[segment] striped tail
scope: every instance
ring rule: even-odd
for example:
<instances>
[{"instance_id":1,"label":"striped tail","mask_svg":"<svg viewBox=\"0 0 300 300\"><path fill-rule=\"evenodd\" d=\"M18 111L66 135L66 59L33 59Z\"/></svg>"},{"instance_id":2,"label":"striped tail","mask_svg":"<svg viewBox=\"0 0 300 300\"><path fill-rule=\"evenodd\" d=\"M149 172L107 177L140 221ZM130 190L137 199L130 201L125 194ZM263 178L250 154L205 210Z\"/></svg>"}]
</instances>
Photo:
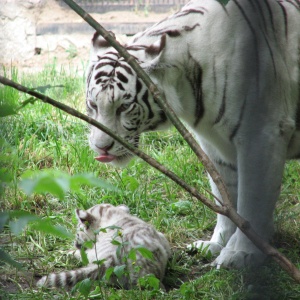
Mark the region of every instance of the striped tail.
<instances>
[{"instance_id":1,"label":"striped tail","mask_svg":"<svg viewBox=\"0 0 300 300\"><path fill-rule=\"evenodd\" d=\"M70 287L74 286L77 282L81 281L87 278L96 279L103 276L105 271L103 267L104 266L98 266L94 264L91 264L91 265L74 270L58 273L52 273L46 276L44 276L37 282L37 286L40 287Z\"/></svg>"}]
</instances>

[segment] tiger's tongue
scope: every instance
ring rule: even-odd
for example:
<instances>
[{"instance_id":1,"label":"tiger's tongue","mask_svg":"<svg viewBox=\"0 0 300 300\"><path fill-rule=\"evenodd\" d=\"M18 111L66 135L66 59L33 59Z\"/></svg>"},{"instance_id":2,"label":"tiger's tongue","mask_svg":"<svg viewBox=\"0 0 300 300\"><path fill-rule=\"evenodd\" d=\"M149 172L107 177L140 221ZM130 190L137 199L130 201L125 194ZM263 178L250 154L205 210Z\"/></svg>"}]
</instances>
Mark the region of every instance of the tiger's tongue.
<instances>
[{"instance_id":1,"label":"tiger's tongue","mask_svg":"<svg viewBox=\"0 0 300 300\"><path fill-rule=\"evenodd\" d=\"M112 161L116 158L116 156L107 154L104 154L100 155L94 158L96 159L96 160L101 162L104 163L108 163Z\"/></svg>"}]
</instances>

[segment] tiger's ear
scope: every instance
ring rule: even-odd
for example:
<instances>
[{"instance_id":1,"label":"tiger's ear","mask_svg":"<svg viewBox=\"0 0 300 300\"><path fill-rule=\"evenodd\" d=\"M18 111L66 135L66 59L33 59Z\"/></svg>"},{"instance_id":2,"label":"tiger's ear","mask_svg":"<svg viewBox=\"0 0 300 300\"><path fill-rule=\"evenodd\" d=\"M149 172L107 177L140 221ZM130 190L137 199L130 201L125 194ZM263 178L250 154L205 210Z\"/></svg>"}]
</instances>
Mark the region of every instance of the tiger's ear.
<instances>
[{"instance_id":1,"label":"tiger's ear","mask_svg":"<svg viewBox=\"0 0 300 300\"><path fill-rule=\"evenodd\" d=\"M166 34L163 34L159 39L149 46L148 45L145 49L145 55L147 59L145 59L145 62L141 63L141 67L144 69L156 69L161 67L161 60L166 47L166 42L167 38Z\"/></svg>"},{"instance_id":2,"label":"tiger's ear","mask_svg":"<svg viewBox=\"0 0 300 300\"><path fill-rule=\"evenodd\" d=\"M82 223L83 224L88 225L92 224L95 219L94 216L93 216L89 213L87 211L76 209L75 212L76 216L78 220L78 222Z\"/></svg>"},{"instance_id":3,"label":"tiger's ear","mask_svg":"<svg viewBox=\"0 0 300 300\"><path fill-rule=\"evenodd\" d=\"M123 204L116 206L121 209L127 213L130 213L130 211L128 207L126 205Z\"/></svg>"},{"instance_id":4,"label":"tiger's ear","mask_svg":"<svg viewBox=\"0 0 300 300\"><path fill-rule=\"evenodd\" d=\"M108 48L110 48L111 47L109 43L97 32L95 32L91 42L92 42L90 53L90 62L94 62L99 60L99 56L100 56L106 52L107 52ZM111 36L115 37L114 33L110 31L109 32Z\"/></svg>"}]
</instances>

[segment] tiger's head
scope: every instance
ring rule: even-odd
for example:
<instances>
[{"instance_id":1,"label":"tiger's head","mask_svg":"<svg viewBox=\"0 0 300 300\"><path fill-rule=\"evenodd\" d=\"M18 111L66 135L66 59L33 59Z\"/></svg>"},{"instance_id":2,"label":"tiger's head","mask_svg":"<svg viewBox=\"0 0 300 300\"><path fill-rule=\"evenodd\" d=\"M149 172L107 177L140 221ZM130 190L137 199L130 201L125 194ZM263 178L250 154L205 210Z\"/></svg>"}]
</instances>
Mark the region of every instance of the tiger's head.
<instances>
[{"instance_id":1,"label":"tiger's head","mask_svg":"<svg viewBox=\"0 0 300 300\"><path fill-rule=\"evenodd\" d=\"M88 115L107 127L136 147L138 147L141 133L165 128L169 123L165 115L153 98L145 84L139 79L135 72L130 66L102 37L95 33L93 38L90 58L90 62L87 74L86 97L86 103ZM125 148L108 135L91 125L89 137L89 145L98 155L94 158L100 162L111 163L118 166L124 166L131 160L132 154ZM128 46L127 48L143 67L148 69L151 68L149 61L153 62L164 45L164 41L162 37L159 44L155 44L150 47L140 46Z\"/></svg>"},{"instance_id":2,"label":"tiger's head","mask_svg":"<svg viewBox=\"0 0 300 300\"><path fill-rule=\"evenodd\" d=\"M78 223L77 222L77 227L75 243L76 248L80 249L85 242L95 240L95 233L101 229L104 229L109 226L115 225L118 220L122 219L130 214L130 210L127 206L123 204L116 206L106 203L101 203L103 204L98 204L92 207L87 210L76 209L75 212Z\"/></svg>"}]
</instances>

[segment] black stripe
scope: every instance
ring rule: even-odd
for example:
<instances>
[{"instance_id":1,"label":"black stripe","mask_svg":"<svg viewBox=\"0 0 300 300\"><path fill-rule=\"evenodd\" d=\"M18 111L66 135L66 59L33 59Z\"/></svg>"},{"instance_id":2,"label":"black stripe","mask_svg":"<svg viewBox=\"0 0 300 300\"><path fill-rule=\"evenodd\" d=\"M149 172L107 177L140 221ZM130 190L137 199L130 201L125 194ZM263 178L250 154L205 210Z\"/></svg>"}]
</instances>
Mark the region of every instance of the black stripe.
<instances>
[{"instance_id":1,"label":"black stripe","mask_svg":"<svg viewBox=\"0 0 300 300\"><path fill-rule=\"evenodd\" d=\"M255 5L259 6L258 7L258 9L257 11L254 7L254 10L260 14L263 24L263 25L265 29L266 32L267 30L267 23L265 18L264 11L262 7L259 2L260 1L255 1ZM254 0L250 0L251 3Z\"/></svg>"},{"instance_id":2,"label":"black stripe","mask_svg":"<svg viewBox=\"0 0 300 300\"><path fill-rule=\"evenodd\" d=\"M148 119L152 119L154 116L154 114L151 108L150 104L148 100L148 90L146 90L142 97L142 100L146 105L148 109Z\"/></svg>"},{"instance_id":3,"label":"black stripe","mask_svg":"<svg viewBox=\"0 0 300 300\"><path fill-rule=\"evenodd\" d=\"M182 17L187 15L190 14L195 13L204 15L203 14L205 13L201 10L194 9L191 9L187 10L181 11L174 16L178 17Z\"/></svg>"},{"instance_id":4,"label":"black stripe","mask_svg":"<svg viewBox=\"0 0 300 300\"><path fill-rule=\"evenodd\" d=\"M87 86L89 87L92 76L93 70L94 72L95 64L91 69L87 77Z\"/></svg>"},{"instance_id":5,"label":"black stripe","mask_svg":"<svg viewBox=\"0 0 300 300\"><path fill-rule=\"evenodd\" d=\"M286 10L284 6L281 2L277 2L277 5L278 3L282 11L284 18L285 34L287 40L288 38L288 18Z\"/></svg>"},{"instance_id":6,"label":"black stripe","mask_svg":"<svg viewBox=\"0 0 300 300\"><path fill-rule=\"evenodd\" d=\"M273 66L274 70L274 74L276 78L277 77L277 73L276 66L273 53L272 48L270 45L268 40L266 36L265 35L264 33L264 37L269 50L272 61Z\"/></svg>"},{"instance_id":7,"label":"black stripe","mask_svg":"<svg viewBox=\"0 0 300 300\"><path fill-rule=\"evenodd\" d=\"M215 124L219 123L221 120L225 112L226 108L226 96L227 90L228 78L227 71L227 67L226 65L225 74L225 79L224 83L223 94L221 106L219 110L218 116L217 117L214 123Z\"/></svg>"},{"instance_id":8,"label":"black stripe","mask_svg":"<svg viewBox=\"0 0 300 300\"><path fill-rule=\"evenodd\" d=\"M71 287L75 282L73 282L71 273L69 272L67 272L66 275L66 286ZM77 275L77 274L73 277L76 278L75 276ZM74 280L76 281L76 279Z\"/></svg>"},{"instance_id":9,"label":"black stripe","mask_svg":"<svg viewBox=\"0 0 300 300\"><path fill-rule=\"evenodd\" d=\"M165 33L170 37L177 37L181 35L180 31L178 30L167 30Z\"/></svg>"},{"instance_id":10,"label":"black stripe","mask_svg":"<svg viewBox=\"0 0 300 300\"><path fill-rule=\"evenodd\" d=\"M124 125L123 126L124 128L129 131L135 131L138 129L135 127L130 128Z\"/></svg>"},{"instance_id":11,"label":"black stripe","mask_svg":"<svg viewBox=\"0 0 300 300\"><path fill-rule=\"evenodd\" d=\"M58 274L52 274L56 277L54 277L54 282L53 282L55 287L61 287L61 277L63 272ZM66 280L68 283L68 276L69 278L68 274L69 275L67 272ZM50 273L49 277L51 275Z\"/></svg>"},{"instance_id":12,"label":"black stripe","mask_svg":"<svg viewBox=\"0 0 300 300\"><path fill-rule=\"evenodd\" d=\"M122 73L117 71L116 74L118 79L124 83L128 83L128 78L122 74Z\"/></svg>"},{"instance_id":13,"label":"black stripe","mask_svg":"<svg viewBox=\"0 0 300 300\"><path fill-rule=\"evenodd\" d=\"M138 93L140 92L142 88L142 84L138 78L136 80L136 94L140 94Z\"/></svg>"},{"instance_id":14,"label":"black stripe","mask_svg":"<svg viewBox=\"0 0 300 300\"><path fill-rule=\"evenodd\" d=\"M260 29L262 33L269 50L272 61L273 66L274 70L275 77L277 77L276 67L273 53L272 49L269 43L267 35L266 35L268 31L268 26L266 21L265 16L263 12L264 11L262 7L258 1L255 1L255 2L258 7L258 11L260 14L263 21L263 23L265 30ZM272 12L270 7L268 4L267 6L270 16L272 27L272 29L276 40L275 30L272 16ZM264 3L267 3L267 1L264 1ZM251 2L254 0L250 0Z\"/></svg>"},{"instance_id":15,"label":"black stripe","mask_svg":"<svg viewBox=\"0 0 300 300\"><path fill-rule=\"evenodd\" d=\"M161 124L166 122L167 121L167 117L164 111L162 110L161 109L160 114L159 112L161 123L160 121Z\"/></svg>"},{"instance_id":16,"label":"black stripe","mask_svg":"<svg viewBox=\"0 0 300 300\"><path fill-rule=\"evenodd\" d=\"M296 130L300 130L300 102L299 100L296 112ZM300 89L300 86L299 87Z\"/></svg>"},{"instance_id":17,"label":"black stripe","mask_svg":"<svg viewBox=\"0 0 300 300\"><path fill-rule=\"evenodd\" d=\"M95 70L100 69L98 68L110 66L114 68L115 68L115 62L113 61L109 61L105 62L100 62L96 65Z\"/></svg>"},{"instance_id":18,"label":"black stripe","mask_svg":"<svg viewBox=\"0 0 300 300\"><path fill-rule=\"evenodd\" d=\"M96 80L102 77L109 77L110 73L108 73L105 71L101 71L99 72L95 75L94 80Z\"/></svg>"},{"instance_id":19,"label":"black stripe","mask_svg":"<svg viewBox=\"0 0 300 300\"><path fill-rule=\"evenodd\" d=\"M252 33L254 40L254 45L256 60L256 84L259 91L260 82L259 77L260 79L259 72L259 67L260 63L259 62L258 43L256 35L256 32L251 23L244 10L237 1L238 0L232 0L236 5L240 11L244 18L249 28Z\"/></svg>"},{"instance_id":20,"label":"black stripe","mask_svg":"<svg viewBox=\"0 0 300 300\"><path fill-rule=\"evenodd\" d=\"M122 83L118 82L117 81L117 85L119 89L125 91L124 87L123 87Z\"/></svg>"},{"instance_id":21,"label":"black stripe","mask_svg":"<svg viewBox=\"0 0 300 300\"><path fill-rule=\"evenodd\" d=\"M217 91L217 79L216 64L216 60L214 55L213 60L213 74L214 90L214 94L216 97Z\"/></svg>"},{"instance_id":22,"label":"black stripe","mask_svg":"<svg viewBox=\"0 0 300 300\"><path fill-rule=\"evenodd\" d=\"M275 31L276 33L275 29L275 25L273 17L273 13L268 1L265 1L265 4L267 8L269 14L271 25L272 23L272 29L275 36L276 38Z\"/></svg>"},{"instance_id":23,"label":"black stripe","mask_svg":"<svg viewBox=\"0 0 300 300\"><path fill-rule=\"evenodd\" d=\"M240 128L244 113L246 105L246 99L245 99L241 109L240 112L240 114L238 122L233 129L229 137L230 141L232 141L237 133L239 129Z\"/></svg>"},{"instance_id":24,"label":"black stripe","mask_svg":"<svg viewBox=\"0 0 300 300\"><path fill-rule=\"evenodd\" d=\"M202 81L202 77L203 73L202 69L200 65L198 65L196 70L197 74L196 75L195 82L193 87L195 99L196 100L195 115L194 127L196 127L200 121L204 114L203 96Z\"/></svg>"},{"instance_id":25,"label":"black stripe","mask_svg":"<svg viewBox=\"0 0 300 300\"><path fill-rule=\"evenodd\" d=\"M128 74L133 75L132 69L126 64L124 63L119 63L120 67L122 67Z\"/></svg>"},{"instance_id":26,"label":"black stripe","mask_svg":"<svg viewBox=\"0 0 300 300\"><path fill-rule=\"evenodd\" d=\"M237 170L236 166L230 163L225 162L221 160L218 160L214 162L216 163L216 164L222 167L224 167L228 168L232 171L237 172Z\"/></svg>"},{"instance_id":27,"label":"black stripe","mask_svg":"<svg viewBox=\"0 0 300 300\"><path fill-rule=\"evenodd\" d=\"M199 26L200 28L200 24L198 23L195 24L195 25L191 27L189 26L183 26L183 29L188 32L191 31L192 31L197 27Z\"/></svg>"}]
</instances>

